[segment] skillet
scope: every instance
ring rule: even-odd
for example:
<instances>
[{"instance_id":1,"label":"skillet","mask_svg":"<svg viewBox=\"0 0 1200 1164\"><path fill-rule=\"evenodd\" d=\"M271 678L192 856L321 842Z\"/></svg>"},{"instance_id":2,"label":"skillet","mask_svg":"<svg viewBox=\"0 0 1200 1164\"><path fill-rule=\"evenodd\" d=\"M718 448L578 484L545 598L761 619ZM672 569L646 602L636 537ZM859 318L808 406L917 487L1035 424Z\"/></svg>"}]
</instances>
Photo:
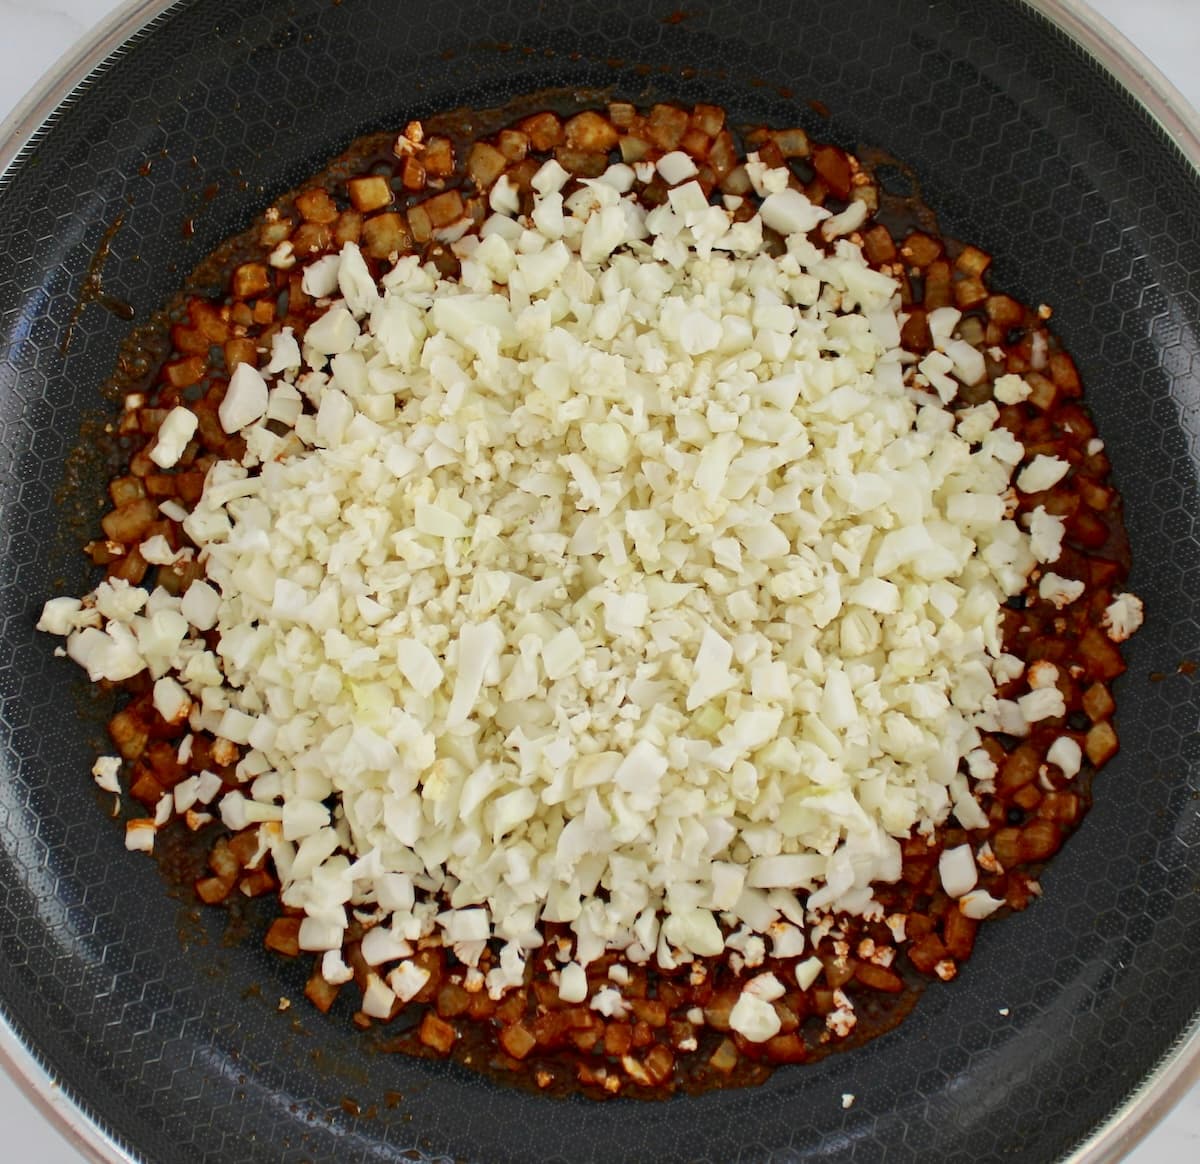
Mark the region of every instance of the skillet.
<instances>
[{"instance_id":1,"label":"skillet","mask_svg":"<svg viewBox=\"0 0 1200 1164\"><path fill-rule=\"evenodd\" d=\"M79 1107L70 1118L99 1159L162 1161L621 1161L1057 1159L1078 1151L1098 1160L1123 1148L1138 1114L1170 1100L1200 1053L1200 750L1195 732L1200 700L1187 662L1200 656L1197 468L1200 463L1200 147L1163 103L1148 112L1077 39L1087 34L1062 3L891 0L604 3L183 0L134 6L105 57L7 162L0 179L0 998L5 1043L29 1075ZM301 998L303 970L263 953L255 937L230 943L226 916L170 895L154 863L128 856L86 778L108 709L31 628L44 598L91 584L79 547L104 486L101 460L71 458L130 324L97 304L85 305L63 354L83 281L117 220L102 275L105 292L146 320L206 253L361 134L461 104L479 108L559 85L636 100L715 101L740 121L797 124L840 145L879 145L912 166L945 231L994 253L994 285L1024 300L1054 304L1056 328L1078 361L1123 494L1135 563L1132 584L1149 611L1118 692L1122 754L1101 773L1095 809L1043 878L1047 897L1023 914L982 930L975 955L956 983L931 989L904 1025L862 1049L773 1077L764 1087L655 1104L546 1100L439 1065L376 1054L342 1015L277 1009L280 997Z\"/></svg>"}]
</instances>

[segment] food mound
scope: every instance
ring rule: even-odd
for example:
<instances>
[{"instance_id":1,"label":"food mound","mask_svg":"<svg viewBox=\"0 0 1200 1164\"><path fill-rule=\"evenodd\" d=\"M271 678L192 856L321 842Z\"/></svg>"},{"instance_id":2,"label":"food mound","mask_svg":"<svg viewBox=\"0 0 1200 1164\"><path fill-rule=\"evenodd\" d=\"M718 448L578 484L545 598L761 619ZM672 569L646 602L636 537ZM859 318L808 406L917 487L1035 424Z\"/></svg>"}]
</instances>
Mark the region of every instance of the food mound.
<instances>
[{"instance_id":1,"label":"food mound","mask_svg":"<svg viewBox=\"0 0 1200 1164\"><path fill-rule=\"evenodd\" d=\"M278 895L268 948L315 958L307 997L386 1031L385 1046L527 1077L537 1087L638 1096L746 1082L887 1028L905 1014L924 978L954 979L984 918L1024 906L1041 891L1035 875L1087 810L1091 774L1117 751L1110 683L1124 668L1118 646L1141 622L1141 602L1122 590L1128 554L1104 445L1082 405L1078 372L1036 311L986 287L987 254L915 229L859 160L796 129L733 131L720 108L614 104L566 118L544 111L483 135L418 122L270 209L258 225L258 255L232 269L227 293L184 303L153 392L130 394L121 428L131 455L91 556L108 574L88 597L50 599L39 623L93 679L128 694L110 729L120 755L97 760L97 783L146 807L125 825L128 848L147 851L176 818L211 844L200 899Z\"/></svg>"}]
</instances>

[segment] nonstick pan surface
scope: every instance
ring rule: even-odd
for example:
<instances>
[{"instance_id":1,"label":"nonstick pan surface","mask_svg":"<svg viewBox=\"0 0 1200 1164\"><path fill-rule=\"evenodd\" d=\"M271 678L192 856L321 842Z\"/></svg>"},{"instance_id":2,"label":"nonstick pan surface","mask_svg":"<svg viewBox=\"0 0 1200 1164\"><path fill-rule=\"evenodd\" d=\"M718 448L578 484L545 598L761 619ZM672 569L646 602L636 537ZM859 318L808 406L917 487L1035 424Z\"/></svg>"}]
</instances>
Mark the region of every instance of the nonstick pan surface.
<instances>
[{"instance_id":1,"label":"nonstick pan surface","mask_svg":"<svg viewBox=\"0 0 1200 1164\"><path fill-rule=\"evenodd\" d=\"M1120 1128L1196 1062L1200 997L1200 695L1188 661L1200 658L1200 183L1185 126L1173 135L1059 24L1016 0L795 0L585 3L202 0L171 5L102 63L52 114L0 177L0 1012L30 1074L48 1077L83 1113L73 1118L102 1158L169 1162L457 1160L473 1162L1055 1160L1086 1144L1099 1156L1120 1142ZM266 955L251 922L245 940L228 941L226 914L193 908L149 860L129 855L87 778L108 709L32 625L45 598L92 585L79 545L99 516L100 469L68 484L65 466L130 325L97 305L86 305L62 354L82 281L111 227L103 288L147 320L205 254L360 135L454 106L491 107L519 94L559 85L638 100L716 101L741 122L797 123L844 146L877 145L913 166L946 232L992 251L995 287L1055 307L1054 326L1077 358L1123 494L1135 563L1132 585L1149 611L1118 692L1122 753L1100 776L1094 810L1044 876L1045 897L1025 913L982 929L975 955L954 984L931 988L906 1023L862 1049L774 1075L764 1087L650 1104L550 1099L502 1087L453 1067L374 1053L339 1008L325 1019L302 1001L304 968ZM1070 10L1046 0L1039 7L1070 26Z\"/></svg>"}]
</instances>

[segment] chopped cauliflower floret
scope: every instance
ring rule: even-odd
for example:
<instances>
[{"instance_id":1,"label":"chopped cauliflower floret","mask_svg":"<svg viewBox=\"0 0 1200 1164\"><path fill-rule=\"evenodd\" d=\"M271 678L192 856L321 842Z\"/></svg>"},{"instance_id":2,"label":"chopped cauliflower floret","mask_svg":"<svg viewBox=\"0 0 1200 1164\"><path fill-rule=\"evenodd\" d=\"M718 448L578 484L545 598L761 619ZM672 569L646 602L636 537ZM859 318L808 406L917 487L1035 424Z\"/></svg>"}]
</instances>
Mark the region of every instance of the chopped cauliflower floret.
<instances>
[{"instance_id":1,"label":"chopped cauliflower floret","mask_svg":"<svg viewBox=\"0 0 1200 1164\"><path fill-rule=\"evenodd\" d=\"M1063 736L1056 739L1047 752L1046 759L1060 768L1064 776L1070 779L1076 776L1080 770L1082 762L1082 748L1076 740L1068 736Z\"/></svg>"},{"instance_id":2,"label":"chopped cauliflower floret","mask_svg":"<svg viewBox=\"0 0 1200 1164\"><path fill-rule=\"evenodd\" d=\"M740 995L729 1015L730 1027L749 1041L759 1043L767 1041L780 1031L782 1022L772 1003L745 990Z\"/></svg>"},{"instance_id":3,"label":"chopped cauliflower floret","mask_svg":"<svg viewBox=\"0 0 1200 1164\"><path fill-rule=\"evenodd\" d=\"M1024 493L1037 493L1051 488L1066 476L1070 469L1069 462L1056 457L1039 454L1026 466L1021 471L1017 478L1017 488Z\"/></svg>"},{"instance_id":4,"label":"chopped cauliflower floret","mask_svg":"<svg viewBox=\"0 0 1200 1164\"><path fill-rule=\"evenodd\" d=\"M1140 598L1130 593L1123 593L1115 596L1114 600L1105 610L1101 618L1102 625L1106 630L1110 639L1117 643L1126 641L1144 622L1144 605Z\"/></svg>"},{"instance_id":5,"label":"chopped cauliflower floret","mask_svg":"<svg viewBox=\"0 0 1200 1164\"><path fill-rule=\"evenodd\" d=\"M105 791L119 794L120 790L118 779L122 761L119 756L106 755L98 757L92 768L92 774L98 787Z\"/></svg>"},{"instance_id":6,"label":"chopped cauliflower floret","mask_svg":"<svg viewBox=\"0 0 1200 1164\"><path fill-rule=\"evenodd\" d=\"M198 426L198 417L194 412L184 406L176 406L169 411L158 429L156 442L149 454L151 460L160 467L167 468L173 467L181 457Z\"/></svg>"},{"instance_id":7,"label":"chopped cauliflower floret","mask_svg":"<svg viewBox=\"0 0 1200 1164\"><path fill-rule=\"evenodd\" d=\"M1047 513L1043 506L1037 506L1029 515L1030 548L1037 562L1052 563L1058 560L1061 554L1061 545L1065 530L1065 524L1060 517Z\"/></svg>"},{"instance_id":8,"label":"chopped cauliflower floret","mask_svg":"<svg viewBox=\"0 0 1200 1164\"><path fill-rule=\"evenodd\" d=\"M1046 572L1039 581L1038 592L1040 597L1051 602L1057 609L1063 609L1081 597L1085 589L1085 582L1078 580L1064 578L1052 572Z\"/></svg>"},{"instance_id":9,"label":"chopped cauliflower floret","mask_svg":"<svg viewBox=\"0 0 1200 1164\"><path fill-rule=\"evenodd\" d=\"M1019 376L1012 374L1007 374L1000 377L994 382L993 389L994 398L1004 404L1016 404L1028 398L1031 392L1031 386Z\"/></svg>"}]
</instances>

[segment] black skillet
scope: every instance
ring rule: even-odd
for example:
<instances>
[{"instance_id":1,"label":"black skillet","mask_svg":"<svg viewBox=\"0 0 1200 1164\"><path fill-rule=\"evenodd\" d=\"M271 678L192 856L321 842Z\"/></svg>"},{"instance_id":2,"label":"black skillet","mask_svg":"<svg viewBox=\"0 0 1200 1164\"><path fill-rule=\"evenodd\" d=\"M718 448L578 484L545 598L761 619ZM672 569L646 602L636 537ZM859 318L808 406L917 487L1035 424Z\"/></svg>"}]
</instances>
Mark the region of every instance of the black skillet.
<instances>
[{"instance_id":1,"label":"black skillet","mask_svg":"<svg viewBox=\"0 0 1200 1164\"><path fill-rule=\"evenodd\" d=\"M1200 1055L1200 694L1186 661L1200 657L1200 447L1200 193L1194 136L1151 94L1155 117L1078 42L1090 38L1068 4L931 0L686 0L396 2L392 0L198 0L131 5L111 40L139 29L80 81L0 175L0 1005L0 1047L100 1159L178 1162L453 1160L476 1161L903 1161L1104 1158L1127 1144L1143 1114L1176 1094ZM1150 613L1119 686L1121 754L1101 775L1095 809L1044 878L1046 897L1023 915L983 929L976 954L956 983L930 989L907 1023L863 1049L775 1075L764 1087L659 1103L557 1101L504 1088L451 1067L374 1054L342 1015L277 1009L280 996L300 1000L303 970L264 954L256 937L230 945L222 912L191 913L150 860L127 855L86 774L102 738L103 710L32 625L44 598L91 584L78 546L104 488L99 467L74 480L63 468L130 324L98 303L85 304L66 356L61 351L90 264L118 219L103 272L104 291L147 319L206 252L360 135L454 106L489 107L519 94L562 84L631 98L719 102L740 122L796 123L846 146L878 145L914 167L947 232L993 251L996 286L1055 307L1054 325L1078 360L1124 496L1135 561L1133 583ZM1107 56L1135 90L1135 71Z\"/></svg>"}]
</instances>

